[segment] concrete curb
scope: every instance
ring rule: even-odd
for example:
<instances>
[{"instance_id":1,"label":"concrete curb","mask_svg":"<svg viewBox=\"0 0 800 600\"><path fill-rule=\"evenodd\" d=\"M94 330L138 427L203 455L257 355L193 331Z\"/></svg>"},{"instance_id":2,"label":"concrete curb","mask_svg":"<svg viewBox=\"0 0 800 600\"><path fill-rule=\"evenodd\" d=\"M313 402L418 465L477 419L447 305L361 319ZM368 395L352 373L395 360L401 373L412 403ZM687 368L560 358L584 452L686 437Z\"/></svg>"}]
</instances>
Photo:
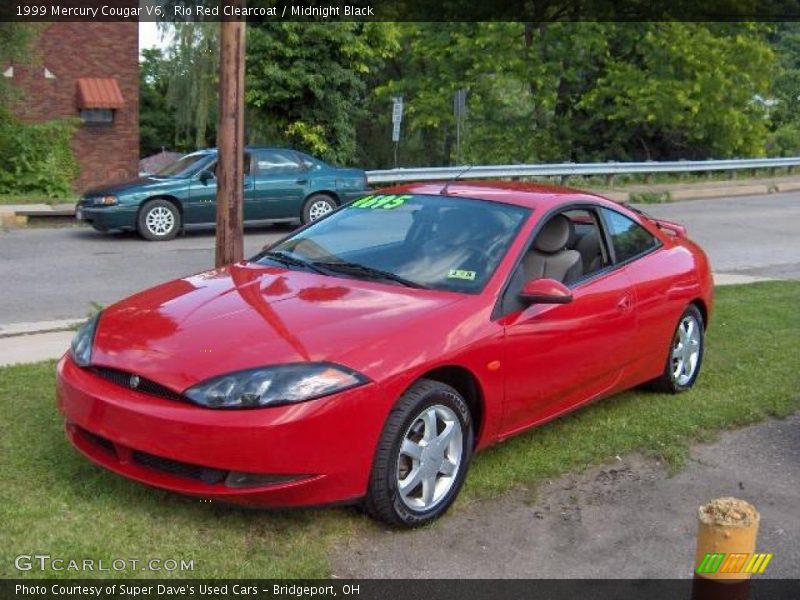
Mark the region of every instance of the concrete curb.
<instances>
[{"instance_id":1,"label":"concrete curb","mask_svg":"<svg viewBox=\"0 0 800 600\"><path fill-rule=\"evenodd\" d=\"M4 338L61 331L72 331L77 326L86 321L86 318L75 318L73 319L54 320L35 322L21 322L4 325L0 324L0 339Z\"/></svg>"}]
</instances>

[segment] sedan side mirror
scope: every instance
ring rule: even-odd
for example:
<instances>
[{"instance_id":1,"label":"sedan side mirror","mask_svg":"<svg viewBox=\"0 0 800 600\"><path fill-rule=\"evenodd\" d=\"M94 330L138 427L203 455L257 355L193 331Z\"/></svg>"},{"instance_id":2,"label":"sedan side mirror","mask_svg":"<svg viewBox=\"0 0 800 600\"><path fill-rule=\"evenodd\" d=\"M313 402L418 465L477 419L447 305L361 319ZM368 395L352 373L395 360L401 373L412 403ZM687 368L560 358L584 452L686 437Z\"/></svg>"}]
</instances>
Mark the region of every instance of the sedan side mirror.
<instances>
[{"instance_id":1,"label":"sedan side mirror","mask_svg":"<svg viewBox=\"0 0 800 600\"><path fill-rule=\"evenodd\" d=\"M573 299L571 291L562 283L556 280L547 278L539 278L528 281L523 287L519 295L521 299L529 303L550 304L563 304L570 303Z\"/></svg>"},{"instance_id":2,"label":"sedan side mirror","mask_svg":"<svg viewBox=\"0 0 800 600\"><path fill-rule=\"evenodd\" d=\"M210 170L203 170L199 175L200 181L206 186L210 180L211 181L216 178L214 172Z\"/></svg>"}]
</instances>

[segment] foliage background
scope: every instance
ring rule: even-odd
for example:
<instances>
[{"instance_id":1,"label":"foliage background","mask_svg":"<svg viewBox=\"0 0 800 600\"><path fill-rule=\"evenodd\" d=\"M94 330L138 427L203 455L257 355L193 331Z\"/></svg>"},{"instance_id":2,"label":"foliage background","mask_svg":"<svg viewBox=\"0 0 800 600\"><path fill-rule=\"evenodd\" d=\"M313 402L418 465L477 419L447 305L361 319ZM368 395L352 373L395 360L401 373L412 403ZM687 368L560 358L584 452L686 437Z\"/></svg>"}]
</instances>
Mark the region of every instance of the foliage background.
<instances>
[{"instance_id":1,"label":"foliage background","mask_svg":"<svg viewBox=\"0 0 800 600\"><path fill-rule=\"evenodd\" d=\"M428 23L277 22L247 24L246 133L249 143L296 147L334 163L380 168L394 165L394 146L390 140L392 96L402 95L406 104L398 153L400 166L576 161L700 159L800 155L800 23L702 23L526 22ZM187 151L216 144L219 30L217 23L176 23L163 25L171 40L166 49L144 51L140 78L141 156L165 149ZM30 126L13 120L10 108L16 99L6 79L0 81L0 192L62 194L76 171L67 149L71 122ZM7 63L25 57L36 30L16 23L0 23L0 61ZM467 115L463 122L461 156L457 156L453 96L459 88L467 91ZM40 141L52 135L52 148Z\"/></svg>"},{"instance_id":2,"label":"foliage background","mask_svg":"<svg viewBox=\"0 0 800 600\"><path fill-rule=\"evenodd\" d=\"M550 161L660 160L793 155L800 152L800 29L795 23L600 23L578 22L518 23L278 23L248 24L246 80L247 142L297 147L331 161L375 168L392 166L391 97L402 94L406 103L399 152L402 166L451 165L456 159L453 95L459 89L466 89L468 114L464 122L461 160L466 163L504 163ZM163 98L165 89L201 90L194 94L171 93L166 106L153 111L170 116L158 144L143 145L143 154L171 141L176 149L186 150L215 144L216 28L183 22L172 26L176 32L170 48L157 58L161 74L146 84Z\"/></svg>"}]
</instances>

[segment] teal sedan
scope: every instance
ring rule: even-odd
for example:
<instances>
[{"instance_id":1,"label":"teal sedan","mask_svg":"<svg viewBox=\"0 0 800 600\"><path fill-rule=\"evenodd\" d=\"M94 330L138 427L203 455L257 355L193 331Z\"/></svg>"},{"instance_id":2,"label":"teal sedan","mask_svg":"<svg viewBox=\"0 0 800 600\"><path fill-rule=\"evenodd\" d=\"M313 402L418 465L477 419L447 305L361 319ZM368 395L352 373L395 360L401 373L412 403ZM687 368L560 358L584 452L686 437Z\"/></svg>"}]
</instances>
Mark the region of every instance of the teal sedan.
<instances>
[{"instance_id":1,"label":"teal sedan","mask_svg":"<svg viewBox=\"0 0 800 600\"><path fill-rule=\"evenodd\" d=\"M217 150L209 149L188 154L155 174L129 182L101 187L86 192L76 206L76 218L100 231L135 230L144 238L151 241L170 240L187 227L210 225L216 223L216 178ZM337 206L363 195L367 189L367 178L363 170L334 167L301 152L289 149L258 147L248 147L245 152L244 219L246 223L311 222L334 210Z\"/></svg>"}]
</instances>

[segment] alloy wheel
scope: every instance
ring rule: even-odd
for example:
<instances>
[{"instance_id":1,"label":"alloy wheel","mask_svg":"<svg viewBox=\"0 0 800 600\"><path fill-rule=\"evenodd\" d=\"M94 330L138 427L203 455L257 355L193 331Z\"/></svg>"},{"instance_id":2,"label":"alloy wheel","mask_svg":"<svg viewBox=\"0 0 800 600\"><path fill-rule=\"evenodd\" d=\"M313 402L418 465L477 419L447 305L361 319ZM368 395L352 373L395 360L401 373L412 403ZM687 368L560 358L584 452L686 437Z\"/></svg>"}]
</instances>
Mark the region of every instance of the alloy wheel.
<instances>
[{"instance_id":1,"label":"alloy wheel","mask_svg":"<svg viewBox=\"0 0 800 600\"><path fill-rule=\"evenodd\" d=\"M698 366L702 339L701 326L693 315L687 314L681 321L676 334L671 354L672 376L674 381L681 386L687 385L692 379Z\"/></svg>"},{"instance_id":2,"label":"alloy wheel","mask_svg":"<svg viewBox=\"0 0 800 600\"><path fill-rule=\"evenodd\" d=\"M401 500L407 507L417 511L427 511L434 507L445 498L455 482L461 465L463 448L461 423L454 411L442 404L426 407L412 422L405 434L401 443L397 463L397 489Z\"/></svg>"},{"instance_id":3,"label":"alloy wheel","mask_svg":"<svg viewBox=\"0 0 800 600\"><path fill-rule=\"evenodd\" d=\"M329 202L325 200L319 200L314 202L313 202L309 208L309 217L311 221L314 221L331 212L332 212L333 208Z\"/></svg>"},{"instance_id":4,"label":"alloy wheel","mask_svg":"<svg viewBox=\"0 0 800 600\"><path fill-rule=\"evenodd\" d=\"M163 206L156 206L147 213L145 221L147 228L153 235L160 236L168 234L175 225L175 219L173 213L167 208Z\"/></svg>"}]
</instances>

